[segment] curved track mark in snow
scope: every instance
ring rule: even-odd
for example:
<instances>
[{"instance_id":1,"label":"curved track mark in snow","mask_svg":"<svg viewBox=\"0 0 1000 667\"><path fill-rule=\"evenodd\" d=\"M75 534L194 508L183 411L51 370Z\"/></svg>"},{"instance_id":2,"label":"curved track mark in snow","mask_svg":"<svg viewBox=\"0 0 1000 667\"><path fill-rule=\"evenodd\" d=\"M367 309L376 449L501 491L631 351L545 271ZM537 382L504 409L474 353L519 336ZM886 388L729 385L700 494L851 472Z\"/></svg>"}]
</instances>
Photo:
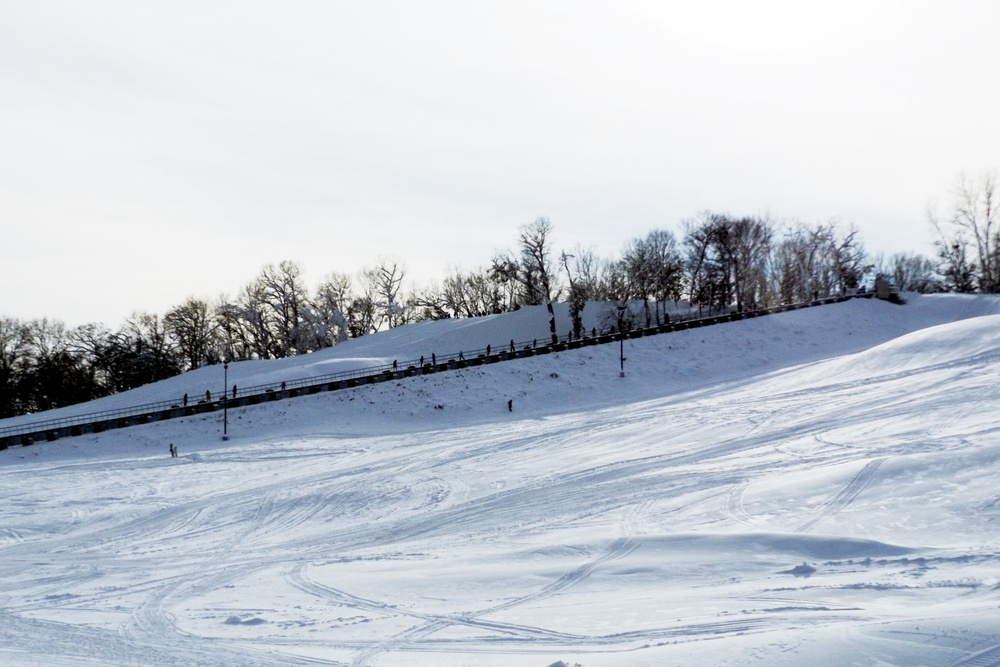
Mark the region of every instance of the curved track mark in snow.
<instances>
[{"instance_id":1,"label":"curved track mark in snow","mask_svg":"<svg viewBox=\"0 0 1000 667\"><path fill-rule=\"evenodd\" d=\"M453 625L468 627L502 634L519 641L557 641L570 644L585 638L580 636L548 630L543 628L481 619L477 617L487 612L467 614L447 615L426 613L399 608L380 602L356 596L309 579L305 573L305 565L301 565L285 578L298 589L344 607L366 612L410 617L420 623L392 637L361 649L352 664L363 665L375 655L396 650L405 650L408 646L438 631Z\"/></svg>"},{"instance_id":2,"label":"curved track mark in snow","mask_svg":"<svg viewBox=\"0 0 1000 667\"><path fill-rule=\"evenodd\" d=\"M607 550L599 557L577 568L536 592L484 610L480 614L493 613L553 596L573 586L587 578L602 563L626 556L638 547L638 543L630 538L623 537L613 542Z\"/></svg>"},{"instance_id":3,"label":"curved track mark in snow","mask_svg":"<svg viewBox=\"0 0 1000 667\"><path fill-rule=\"evenodd\" d=\"M8 528L0 528L0 544L15 543L19 543L23 541L23 536L19 531Z\"/></svg>"},{"instance_id":4,"label":"curved track mark in snow","mask_svg":"<svg viewBox=\"0 0 1000 667\"><path fill-rule=\"evenodd\" d=\"M745 525L753 525L754 519L745 508L743 501L744 495L750 483L749 479L742 482L731 486L726 499L726 514L734 520Z\"/></svg>"},{"instance_id":5,"label":"curved track mark in snow","mask_svg":"<svg viewBox=\"0 0 1000 667\"><path fill-rule=\"evenodd\" d=\"M813 517L798 527L794 532L805 532L824 519L846 508L868 487L875 477L878 471L887 459L879 458L869 462L842 487L831 499L822 505Z\"/></svg>"},{"instance_id":6,"label":"curved track mark in snow","mask_svg":"<svg viewBox=\"0 0 1000 667\"><path fill-rule=\"evenodd\" d=\"M994 646L985 650L979 652L955 662L949 664L947 667L1000 667L1000 646Z\"/></svg>"},{"instance_id":7,"label":"curved track mark in snow","mask_svg":"<svg viewBox=\"0 0 1000 667\"><path fill-rule=\"evenodd\" d=\"M404 649L409 645L452 625L462 625L500 633L522 639L558 641L573 643L583 639L578 636L534 627L480 619L479 617L545 599L566 590L584 580L602 563L628 555L638 547L638 543L630 538L625 537L617 539L598 557L584 564L537 591L476 612L456 615L441 615L420 613L399 609L390 605L354 596L307 579L303 572L304 566L297 568L289 577L290 582L301 590L345 606L365 611L409 616L424 622L364 650L357 657L353 664L364 665L375 655Z\"/></svg>"}]
</instances>

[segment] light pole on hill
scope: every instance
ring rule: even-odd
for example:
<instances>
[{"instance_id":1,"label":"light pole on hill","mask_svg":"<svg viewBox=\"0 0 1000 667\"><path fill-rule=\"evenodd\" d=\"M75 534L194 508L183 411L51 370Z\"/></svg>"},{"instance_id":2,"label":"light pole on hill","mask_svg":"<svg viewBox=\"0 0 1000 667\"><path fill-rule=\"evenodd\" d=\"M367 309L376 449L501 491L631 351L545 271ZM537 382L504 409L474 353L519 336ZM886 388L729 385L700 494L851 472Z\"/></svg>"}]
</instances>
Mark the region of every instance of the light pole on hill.
<instances>
[{"instance_id":1,"label":"light pole on hill","mask_svg":"<svg viewBox=\"0 0 1000 667\"><path fill-rule=\"evenodd\" d=\"M624 327L624 314L626 307L625 303L618 306L618 325L620 340L620 377L625 377L624 368L624 363L625 359L624 352L624 340L625 336Z\"/></svg>"},{"instance_id":2,"label":"light pole on hill","mask_svg":"<svg viewBox=\"0 0 1000 667\"><path fill-rule=\"evenodd\" d=\"M227 441L228 439L228 381L228 362L224 362L224 376L223 399L224 421L224 430L222 440Z\"/></svg>"}]
</instances>

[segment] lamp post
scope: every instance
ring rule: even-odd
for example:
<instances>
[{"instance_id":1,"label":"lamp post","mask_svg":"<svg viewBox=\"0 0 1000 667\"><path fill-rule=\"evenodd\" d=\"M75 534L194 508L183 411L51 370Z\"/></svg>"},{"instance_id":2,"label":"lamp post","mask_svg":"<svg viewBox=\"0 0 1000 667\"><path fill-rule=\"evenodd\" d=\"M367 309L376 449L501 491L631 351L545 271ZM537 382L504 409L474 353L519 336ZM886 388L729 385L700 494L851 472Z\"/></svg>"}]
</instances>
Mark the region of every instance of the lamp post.
<instances>
[{"instance_id":1,"label":"lamp post","mask_svg":"<svg viewBox=\"0 0 1000 667\"><path fill-rule=\"evenodd\" d=\"M224 430L222 440L227 441L228 439L228 381L228 362L224 362L224 377L223 398L224 420Z\"/></svg>"},{"instance_id":2,"label":"lamp post","mask_svg":"<svg viewBox=\"0 0 1000 667\"><path fill-rule=\"evenodd\" d=\"M620 340L620 377L625 377L624 368L624 363L625 359L624 352L624 313L626 305L621 303L618 307L618 325Z\"/></svg>"}]
</instances>

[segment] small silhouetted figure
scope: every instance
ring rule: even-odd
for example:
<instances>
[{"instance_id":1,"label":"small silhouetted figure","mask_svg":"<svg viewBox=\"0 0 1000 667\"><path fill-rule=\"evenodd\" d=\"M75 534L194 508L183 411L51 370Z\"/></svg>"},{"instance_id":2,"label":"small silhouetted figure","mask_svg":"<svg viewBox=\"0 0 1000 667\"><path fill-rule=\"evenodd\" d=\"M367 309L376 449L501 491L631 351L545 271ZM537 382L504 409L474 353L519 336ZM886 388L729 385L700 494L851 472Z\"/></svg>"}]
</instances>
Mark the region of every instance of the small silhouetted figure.
<instances>
[{"instance_id":1,"label":"small silhouetted figure","mask_svg":"<svg viewBox=\"0 0 1000 667\"><path fill-rule=\"evenodd\" d=\"M436 354L432 352L432 365L435 365L436 367Z\"/></svg>"},{"instance_id":2,"label":"small silhouetted figure","mask_svg":"<svg viewBox=\"0 0 1000 667\"><path fill-rule=\"evenodd\" d=\"M511 339L510 342L510 350L512 353L515 352L515 343L514 339Z\"/></svg>"},{"instance_id":3,"label":"small silhouetted figure","mask_svg":"<svg viewBox=\"0 0 1000 667\"><path fill-rule=\"evenodd\" d=\"M283 381L281 384L281 389L283 392L286 388L286 382Z\"/></svg>"},{"instance_id":4,"label":"small silhouetted figure","mask_svg":"<svg viewBox=\"0 0 1000 667\"><path fill-rule=\"evenodd\" d=\"M532 348L537 347L537 339L533 339L533 343Z\"/></svg>"},{"instance_id":5,"label":"small silhouetted figure","mask_svg":"<svg viewBox=\"0 0 1000 667\"><path fill-rule=\"evenodd\" d=\"M172 458L177 456L177 452L175 447L173 443L170 443L169 447L169 451Z\"/></svg>"},{"instance_id":6,"label":"small silhouetted figure","mask_svg":"<svg viewBox=\"0 0 1000 667\"><path fill-rule=\"evenodd\" d=\"M185 406L185 408L188 404L188 395L186 392L183 396L183 406Z\"/></svg>"},{"instance_id":7,"label":"small silhouetted figure","mask_svg":"<svg viewBox=\"0 0 1000 667\"><path fill-rule=\"evenodd\" d=\"M491 347L489 343L486 348L486 354L488 357L491 353Z\"/></svg>"},{"instance_id":8,"label":"small silhouetted figure","mask_svg":"<svg viewBox=\"0 0 1000 667\"><path fill-rule=\"evenodd\" d=\"M232 394L233 398L236 398L237 394L237 386L238 385L234 384L232 390Z\"/></svg>"},{"instance_id":9,"label":"small silhouetted figure","mask_svg":"<svg viewBox=\"0 0 1000 667\"><path fill-rule=\"evenodd\" d=\"M464 355L462 351L460 351L458 355L458 359L460 360L464 360Z\"/></svg>"},{"instance_id":10,"label":"small silhouetted figure","mask_svg":"<svg viewBox=\"0 0 1000 667\"><path fill-rule=\"evenodd\" d=\"M512 412L512 399L509 399L507 403L509 413L510 412Z\"/></svg>"},{"instance_id":11,"label":"small silhouetted figure","mask_svg":"<svg viewBox=\"0 0 1000 667\"><path fill-rule=\"evenodd\" d=\"M392 367L393 371L396 371L398 368L398 360L397 360L394 359L393 363L392 361Z\"/></svg>"},{"instance_id":12,"label":"small silhouetted figure","mask_svg":"<svg viewBox=\"0 0 1000 667\"><path fill-rule=\"evenodd\" d=\"M422 367L424 364L424 357L422 354L420 358L419 365Z\"/></svg>"},{"instance_id":13,"label":"small silhouetted figure","mask_svg":"<svg viewBox=\"0 0 1000 667\"><path fill-rule=\"evenodd\" d=\"M206 402L211 402L211 395L210 390L206 390L205 396Z\"/></svg>"},{"instance_id":14,"label":"small silhouetted figure","mask_svg":"<svg viewBox=\"0 0 1000 667\"><path fill-rule=\"evenodd\" d=\"M596 327L592 327L591 337L596 337Z\"/></svg>"}]
</instances>

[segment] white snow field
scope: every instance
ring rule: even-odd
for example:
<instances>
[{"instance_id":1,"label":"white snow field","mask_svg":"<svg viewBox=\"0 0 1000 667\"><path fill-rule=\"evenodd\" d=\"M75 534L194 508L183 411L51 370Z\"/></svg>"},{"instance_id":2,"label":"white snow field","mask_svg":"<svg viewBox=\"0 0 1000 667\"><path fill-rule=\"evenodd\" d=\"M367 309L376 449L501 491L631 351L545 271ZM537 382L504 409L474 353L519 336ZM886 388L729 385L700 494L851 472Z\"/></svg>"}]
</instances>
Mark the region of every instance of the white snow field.
<instances>
[{"instance_id":1,"label":"white snow field","mask_svg":"<svg viewBox=\"0 0 1000 667\"><path fill-rule=\"evenodd\" d=\"M222 412L0 451L0 665L305 665L566 666L705 665L997 666L1000 655L1000 300L984 296L908 296L904 306L863 299L625 342L626 376L619 377L619 345L613 344L229 410L229 441L221 441ZM326 373L343 368L546 336L545 311L529 308L506 316L416 324L292 360L231 364L228 381L247 385ZM82 412L223 388L221 368L213 367L63 412Z\"/></svg>"}]
</instances>

